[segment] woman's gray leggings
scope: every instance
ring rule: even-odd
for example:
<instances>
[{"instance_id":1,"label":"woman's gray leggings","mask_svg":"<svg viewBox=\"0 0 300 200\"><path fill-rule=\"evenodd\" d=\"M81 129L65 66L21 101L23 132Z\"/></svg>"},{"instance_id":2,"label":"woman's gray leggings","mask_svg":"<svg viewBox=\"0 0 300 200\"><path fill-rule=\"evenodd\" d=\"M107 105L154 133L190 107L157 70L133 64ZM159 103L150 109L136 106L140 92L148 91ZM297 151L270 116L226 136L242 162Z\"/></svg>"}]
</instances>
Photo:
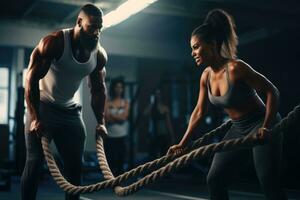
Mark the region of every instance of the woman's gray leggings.
<instances>
[{"instance_id":1,"label":"woman's gray leggings","mask_svg":"<svg viewBox=\"0 0 300 200\"><path fill-rule=\"evenodd\" d=\"M57 149L63 162L63 173L68 181L75 185L81 185L81 175L82 159L84 148L86 135L84 121L83 123L81 112L81 107L76 104L67 108L59 107L53 104L40 102L40 112L41 118L47 132L51 137L55 143ZM43 155L40 138L39 138L34 134L29 132L29 128L31 121L31 117L27 112L26 116L25 131L26 150L26 162L21 181L21 190L22 200L35 200L38 186L38 182L42 165ZM79 200L79 195L71 195L65 194L65 199Z\"/></svg>"},{"instance_id":2,"label":"woman's gray leggings","mask_svg":"<svg viewBox=\"0 0 300 200\"><path fill-rule=\"evenodd\" d=\"M282 144L282 135L278 133L277 137L274 137L270 143L261 146L257 146L251 149L246 149L226 152L216 153L213 159L213 161L207 177L207 182L211 199L216 200L229 200L227 187L232 179L237 173L241 167L250 160L253 160L255 168L258 178L266 199L271 200L281 200L286 199L284 192L281 186L280 176L280 172ZM264 118L264 112L257 112L247 116L239 120L233 120L233 125L228 131L223 140L239 138L249 134L256 134L258 130L262 125ZM280 116L278 113L272 125L274 125L281 120Z\"/></svg>"}]
</instances>

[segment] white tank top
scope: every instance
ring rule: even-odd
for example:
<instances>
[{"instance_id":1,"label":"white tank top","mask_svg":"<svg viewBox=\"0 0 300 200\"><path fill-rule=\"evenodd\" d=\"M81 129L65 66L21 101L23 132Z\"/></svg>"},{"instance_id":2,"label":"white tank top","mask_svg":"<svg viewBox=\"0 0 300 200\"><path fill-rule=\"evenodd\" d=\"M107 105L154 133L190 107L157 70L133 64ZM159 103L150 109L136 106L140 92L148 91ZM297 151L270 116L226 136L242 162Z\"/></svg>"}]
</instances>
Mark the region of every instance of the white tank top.
<instances>
[{"instance_id":1,"label":"white tank top","mask_svg":"<svg viewBox=\"0 0 300 200\"><path fill-rule=\"evenodd\" d=\"M70 29L63 29L64 41L64 48L62 56L57 60L53 60L49 70L44 78L40 80L39 84L40 90L40 100L44 102L48 102L60 105L60 106L67 107L75 103L74 98L74 94L78 89L83 78L92 72L95 68L97 64L97 48L91 52L90 57L87 62L81 63L76 60L73 55L71 46Z\"/></svg>"},{"instance_id":2,"label":"white tank top","mask_svg":"<svg viewBox=\"0 0 300 200\"><path fill-rule=\"evenodd\" d=\"M128 128L129 124L127 120L125 120L125 121L117 123L113 123L107 124L107 126L108 136L113 138L117 138L126 136L128 133ZM108 113L109 112L113 114L121 114L125 112L125 108L124 110L125 105L125 101L123 100L120 108L116 108L112 107L108 109Z\"/></svg>"}]
</instances>

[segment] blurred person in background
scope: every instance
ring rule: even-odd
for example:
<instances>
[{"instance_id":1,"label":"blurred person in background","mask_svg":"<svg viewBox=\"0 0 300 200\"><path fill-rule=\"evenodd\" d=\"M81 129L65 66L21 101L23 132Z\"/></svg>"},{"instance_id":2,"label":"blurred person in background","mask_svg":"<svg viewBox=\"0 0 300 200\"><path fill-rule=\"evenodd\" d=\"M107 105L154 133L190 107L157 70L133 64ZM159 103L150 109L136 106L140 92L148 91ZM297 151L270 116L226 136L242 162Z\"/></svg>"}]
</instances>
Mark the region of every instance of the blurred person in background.
<instances>
[{"instance_id":1,"label":"blurred person in background","mask_svg":"<svg viewBox=\"0 0 300 200\"><path fill-rule=\"evenodd\" d=\"M125 84L123 78L118 78L111 81L109 92L110 96L106 104L105 113L106 124L107 124L108 137L106 137L104 142L105 148L107 155L108 162L115 176L122 174L124 170L124 166L126 163L127 154L128 150L127 145L128 145L127 138L129 125L128 120L129 111L130 107L129 102L124 98L125 88Z\"/></svg>"},{"instance_id":2,"label":"blurred person in background","mask_svg":"<svg viewBox=\"0 0 300 200\"><path fill-rule=\"evenodd\" d=\"M150 98L150 103L144 112L144 115L147 116L149 123L149 132L150 136L149 143L149 155L151 160L162 156L166 154L168 149L170 145L174 143L175 137L173 127L171 121L170 112L168 106L163 103L162 98L161 90L157 88Z\"/></svg>"}]
</instances>

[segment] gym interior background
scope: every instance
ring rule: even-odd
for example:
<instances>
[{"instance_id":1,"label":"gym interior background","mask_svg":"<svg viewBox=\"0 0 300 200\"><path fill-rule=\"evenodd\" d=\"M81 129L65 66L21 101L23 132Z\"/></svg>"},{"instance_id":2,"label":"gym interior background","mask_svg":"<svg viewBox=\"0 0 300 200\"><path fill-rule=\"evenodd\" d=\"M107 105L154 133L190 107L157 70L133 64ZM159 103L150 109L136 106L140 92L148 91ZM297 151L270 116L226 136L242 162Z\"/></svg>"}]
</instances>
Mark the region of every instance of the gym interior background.
<instances>
[{"instance_id":1,"label":"gym interior background","mask_svg":"<svg viewBox=\"0 0 300 200\"><path fill-rule=\"evenodd\" d=\"M190 34L195 27L201 24L208 11L214 8L222 8L229 12L235 19L239 38L238 57L248 63L271 80L280 91L280 113L284 116L300 103L299 71L300 40L299 33L300 3L296 0L267 0L263 1L257 0L248 1L234 0L157 0L147 7L123 21L103 30L100 41L108 53L107 72L107 87L112 79L122 76L126 84L126 97L131 103L129 140L130 148L128 155L127 169L147 161L148 149L148 127L147 122L138 122L145 124L140 126L135 123L143 111L151 102L151 96L157 87L162 88L163 100L169 107L177 141L179 141L187 126L187 122L196 102L199 88L199 78L203 68L197 68L191 56L190 42ZM2 193L7 195L14 191L18 195L20 176L25 161L24 128L24 78L32 50L43 36L53 31L74 26L80 7L89 2L94 3L103 9L105 15L119 7L126 0L96 0L92 1L74 0L13 0L2 2L0 16L0 155L0 198ZM300 157L300 136L299 127L292 127L289 136L284 139L284 186L291 196L299 199ZM93 181L93 174L99 173L95 151L94 131L96 122L90 106L90 96L86 81L83 82L75 98L83 105L83 116L88 134L86 144L85 163L83 171L86 181ZM207 158L190 165L161 181L176 183L175 187L180 188L189 181L205 188L205 176L211 158ZM225 114L214 107L199 128L199 133L195 138L221 124L226 118ZM252 188L257 188L258 183L254 176L254 171L247 170L243 176L233 188L237 191L243 191ZM197 197L197 190L192 193L189 189L174 191L174 187L172 192ZM44 181L54 182L51 178L46 178L49 174L45 165L44 176ZM162 186L160 191L165 192ZM255 194L261 192L255 190Z\"/></svg>"}]
</instances>

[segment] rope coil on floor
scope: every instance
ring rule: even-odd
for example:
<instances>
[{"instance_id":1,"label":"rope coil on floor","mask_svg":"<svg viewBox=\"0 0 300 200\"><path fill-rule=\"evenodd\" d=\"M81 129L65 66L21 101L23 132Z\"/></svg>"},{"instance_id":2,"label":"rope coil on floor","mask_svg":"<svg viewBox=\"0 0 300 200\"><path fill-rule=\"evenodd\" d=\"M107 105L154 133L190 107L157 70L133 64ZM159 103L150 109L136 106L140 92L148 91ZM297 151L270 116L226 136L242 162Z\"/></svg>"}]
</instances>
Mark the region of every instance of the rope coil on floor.
<instances>
[{"instance_id":1,"label":"rope coil on floor","mask_svg":"<svg viewBox=\"0 0 300 200\"><path fill-rule=\"evenodd\" d=\"M174 170L184 167L192 161L202 156L208 156L221 151L226 151L252 147L256 145L262 144L267 141L259 140L255 135L249 135L245 137L237 139L228 140L213 144L211 144L198 148L210 138L231 126L231 122L230 121L206 134L201 138L194 142L190 147L191 152L181 156L175 159L174 155L167 155L161 158L137 167L117 177L114 177L107 163L103 146L103 141L101 137L97 139L97 155L99 160L99 164L106 180L98 183L87 186L75 186L69 183L61 174L56 164L49 148L49 141L46 137L42 137L42 145L44 154L51 174L57 183L64 191L72 194L87 193L98 191L107 188L114 187L115 193L120 196L125 196L136 192L144 186L153 182ZM299 120L300 112L300 105L298 105L293 110L272 129L272 134L278 134L286 131ZM126 180L130 177L135 176L153 168L166 164L165 166L155 171L134 183L126 187L121 187L117 185ZM197 148L199 149L192 150L192 149Z\"/></svg>"}]
</instances>

